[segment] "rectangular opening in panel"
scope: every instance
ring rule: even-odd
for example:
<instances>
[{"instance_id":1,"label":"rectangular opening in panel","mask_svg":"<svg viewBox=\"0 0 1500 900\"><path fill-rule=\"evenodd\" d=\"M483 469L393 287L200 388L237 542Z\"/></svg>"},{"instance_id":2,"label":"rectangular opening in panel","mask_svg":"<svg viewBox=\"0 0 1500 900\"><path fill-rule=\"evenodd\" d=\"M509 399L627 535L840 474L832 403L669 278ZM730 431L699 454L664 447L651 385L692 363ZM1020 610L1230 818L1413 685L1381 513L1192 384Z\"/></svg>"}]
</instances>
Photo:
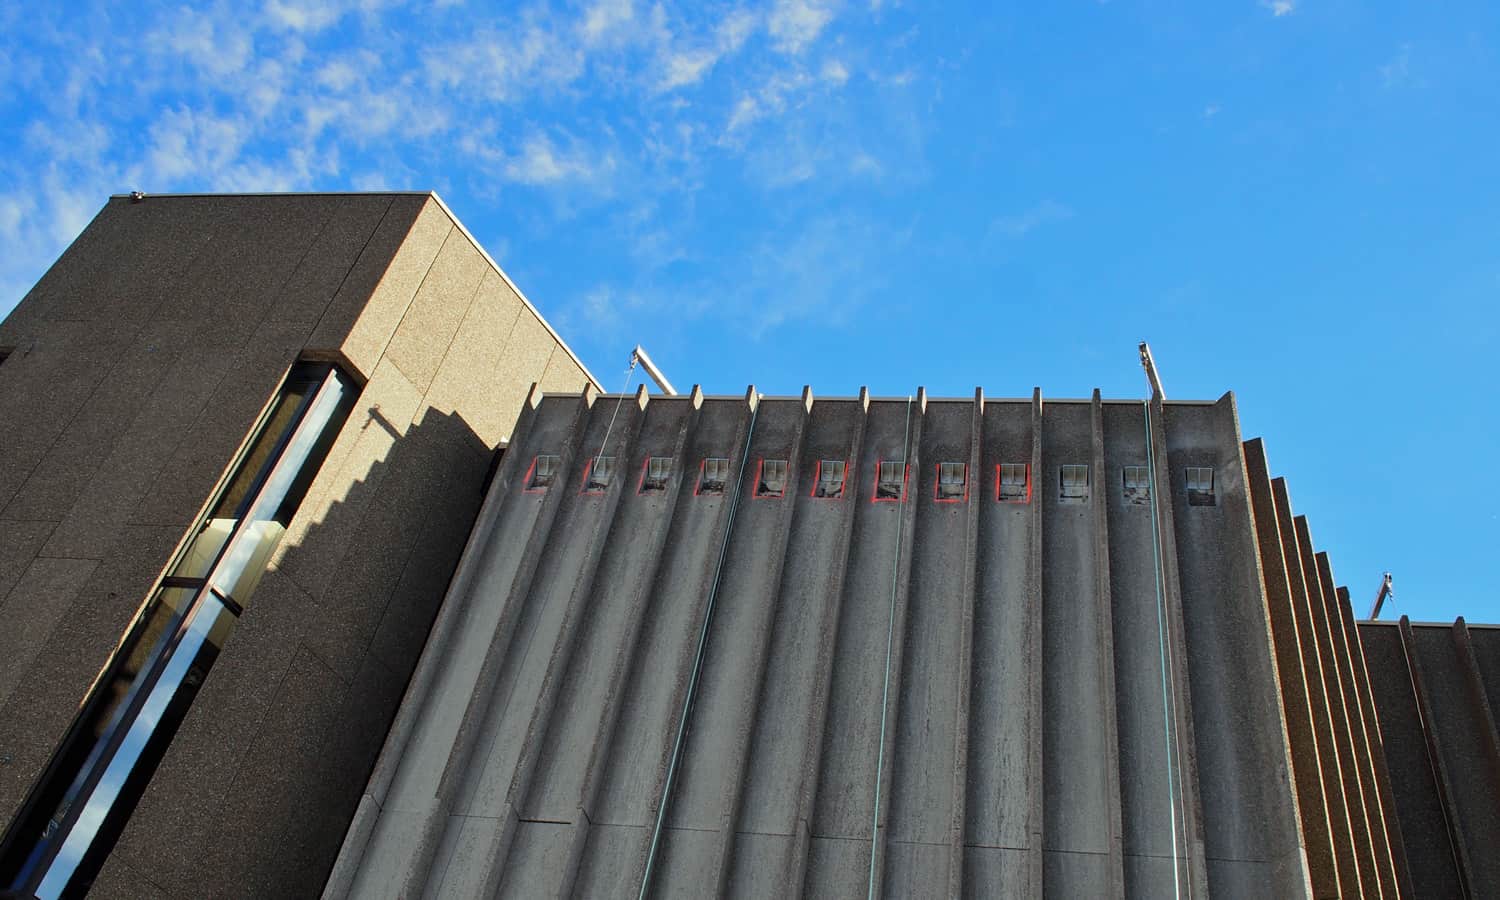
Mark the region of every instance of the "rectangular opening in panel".
<instances>
[{"instance_id":1,"label":"rectangular opening in panel","mask_svg":"<svg viewBox=\"0 0 1500 900\"><path fill-rule=\"evenodd\" d=\"M643 467L641 479L638 488L638 493L643 494L664 492L668 485L673 466L673 459L669 457L649 457Z\"/></svg>"},{"instance_id":2,"label":"rectangular opening in panel","mask_svg":"<svg viewBox=\"0 0 1500 900\"><path fill-rule=\"evenodd\" d=\"M1139 505L1147 504L1150 499L1150 483L1149 468L1145 466L1125 466L1123 472L1123 496L1126 504Z\"/></svg>"},{"instance_id":3,"label":"rectangular opening in panel","mask_svg":"<svg viewBox=\"0 0 1500 900\"><path fill-rule=\"evenodd\" d=\"M726 490L730 467L730 460L726 458L710 458L704 459L700 465L700 475L695 495L722 495Z\"/></svg>"},{"instance_id":4,"label":"rectangular opening in panel","mask_svg":"<svg viewBox=\"0 0 1500 900\"><path fill-rule=\"evenodd\" d=\"M904 498L908 467L903 461L878 461L876 484L872 498L874 502L900 501Z\"/></svg>"},{"instance_id":5,"label":"rectangular opening in panel","mask_svg":"<svg viewBox=\"0 0 1500 900\"><path fill-rule=\"evenodd\" d=\"M996 499L1001 502L1026 504L1030 502L1031 488L1029 474L1029 464L1021 463L1002 463L997 465L996 478Z\"/></svg>"},{"instance_id":6,"label":"rectangular opening in panel","mask_svg":"<svg viewBox=\"0 0 1500 900\"><path fill-rule=\"evenodd\" d=\"M1061 503L1083 503L1089 500L1089 466L1077 464L1060 466L1059 499Z\"/></svg>"},{"instance_id":7,"label":"rectangular opening in panel","mask_svg":"<svg viewBox=\"0 0 1500 900\"><path fill-rule=\"evenodd\" d=\"M820 460L816 466L811 496L824 499L839 499L843 497L848 471L847 461L842 460Z\"/></svg>"},{"instance_id":8,"label":"rectangular opening in panel","mask_svg":"<svg viewBox=\"0 0 1500 900\"><path fill-rule=\"evenodd\" d=\"M783 497L787 488L788 468L788 461L784 459L763 459L759 460L754 496L758 498L779 498Z\"/></svg>"},{"instance_id":9,"label":"rectangular opening in panel","mask_svg":"<svg viewBox=\"0 0 1500 900\"><path fill-rule=\"evenodd\" d=\"M943 462L938 464L937 481L935 488L935 500L950 503L966 500L968 491L967 480L967 464L960 462Z\"/></svg>"}]
</instances>

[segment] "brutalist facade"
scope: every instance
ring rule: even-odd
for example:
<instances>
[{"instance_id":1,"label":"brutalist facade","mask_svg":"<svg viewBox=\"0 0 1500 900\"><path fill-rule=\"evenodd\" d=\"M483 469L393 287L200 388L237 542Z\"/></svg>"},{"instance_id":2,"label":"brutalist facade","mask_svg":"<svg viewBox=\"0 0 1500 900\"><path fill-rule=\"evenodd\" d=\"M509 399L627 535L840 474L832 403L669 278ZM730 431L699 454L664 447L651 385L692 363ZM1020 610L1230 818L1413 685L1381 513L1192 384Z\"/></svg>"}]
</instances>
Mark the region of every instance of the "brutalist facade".
<instances>
[{"instance_id":1,"label":"brutalist facade","mask_svg":"<svg viewBox=\"0 0 1500 900\"><path fill-rule=\"evenodd\" d=\"M97 869L96 896L283 896L315 894L325 878L476 513L487 475L532 383L575 392L593 379L434 194L114 197L0 327L0 822L6 823L5 885L47 896L81 891ZM181 721L168 747L146 725ZM138 794L134 814L123 821L116 807ZM105 859L97 837L119 836ZM70 883L55 871L71 866L81 873Z\"/></svg>"},{"instance_id":2,"label":"brutalist facade","mask_svg":"<svg viewBox=\"0 0 1500 900\"><path fill-rule=\"evenodd\" d=\"M598 396L594 379L433 194L115 197L0 328L0 888L45 896L668 896L1485 896L1498 890L1491 850L1500 837L1500 748L1491 698L1500 691L1500 632L1483 626L1359 623L1258 440L1242 442L1232 395L1213 401L912 397Z\"/></svg>"}]
</instances>

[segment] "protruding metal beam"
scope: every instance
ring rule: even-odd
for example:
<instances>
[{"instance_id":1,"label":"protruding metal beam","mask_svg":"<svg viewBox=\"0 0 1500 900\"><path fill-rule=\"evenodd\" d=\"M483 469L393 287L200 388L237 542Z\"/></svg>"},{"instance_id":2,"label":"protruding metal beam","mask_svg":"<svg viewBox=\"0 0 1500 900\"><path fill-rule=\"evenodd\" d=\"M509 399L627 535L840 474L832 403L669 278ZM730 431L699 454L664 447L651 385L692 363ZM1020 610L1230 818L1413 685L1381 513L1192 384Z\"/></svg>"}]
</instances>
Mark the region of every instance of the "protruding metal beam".
<instances>
[{"instance_id":1,"label":"protruding metal beam","mask_svg":"<svg viewBox=\"0 0 1500 900\"><path fill-rule=\"evenodd\" d=\"M1151 351L1147 342L1143 341L1138 346L1141 362L1153 392L1153 399L1165 400L1166 396L1154 362Z\"/></svg>"},{"instance_id":2,"label":"protruding metal beam","mask_svg":"<svg viewBox=\"0 0 1500 900\"><path fill-rule=\"evenodd\" d=\"M1373 605L1369 620L1377 620L1385 601L1393 596L1392 574L1388 572L1383 573L1383 581Z\"/></svg>"},{"instance_id":3,"label":"protruding metal beam","mask_svg":"<svg viewBox=\"0 0 1500 900\"><path fill-rule=\"evenodd\" d=\"M677 391L656 365L649 355L642 346L636 345L632 352L632 361L640 364L643 369L652 379L663 393L669 396L677 396Z\"/></svg>"}]
</instances>

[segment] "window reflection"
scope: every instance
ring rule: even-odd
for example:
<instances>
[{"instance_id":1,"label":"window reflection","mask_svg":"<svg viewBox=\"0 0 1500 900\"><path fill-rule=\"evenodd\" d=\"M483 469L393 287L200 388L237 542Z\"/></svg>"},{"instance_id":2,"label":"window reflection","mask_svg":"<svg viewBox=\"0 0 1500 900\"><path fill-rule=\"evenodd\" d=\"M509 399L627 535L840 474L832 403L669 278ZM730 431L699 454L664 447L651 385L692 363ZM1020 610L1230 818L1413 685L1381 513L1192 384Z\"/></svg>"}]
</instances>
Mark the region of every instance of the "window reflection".
<instances>
[{"instance_id":1,"label":"window reflection","mask_svg":"<svg viewBox=\"0 0 1500 900\"><path fill-rule=\"evenodd\" d=\"M331 366L300 364L294 368L205 517L133 627L0 847L0 884L45 899L85 892L128 818L242 610L255 590L277 545L352 406L355 392L349 380Z\"/></svg>"}]
</instances>

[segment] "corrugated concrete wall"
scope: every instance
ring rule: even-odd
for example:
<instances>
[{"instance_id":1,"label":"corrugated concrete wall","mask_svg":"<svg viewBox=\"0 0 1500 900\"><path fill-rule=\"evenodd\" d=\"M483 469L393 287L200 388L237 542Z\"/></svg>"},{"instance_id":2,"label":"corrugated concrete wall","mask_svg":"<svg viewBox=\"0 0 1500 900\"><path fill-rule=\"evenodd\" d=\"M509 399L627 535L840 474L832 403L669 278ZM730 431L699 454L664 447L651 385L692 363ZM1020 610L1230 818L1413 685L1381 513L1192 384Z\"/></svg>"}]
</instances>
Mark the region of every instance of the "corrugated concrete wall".
<instances>
[{"instance_id":1,"label":"corrugated concrete wall","mask_svg":"<svg viewBox=\"0 0 1500 900\"><path fill-rule=\"evenodd\" d=\"M654 896L978 895L1161 896L1180 888L1226 896L1294 896L1308 890L1246 473L1232 397L1208 404L1032 400L713 398L540 397L523 415L328 884L326 896L621 896L647 887ZM605 444L622 465L606 491L580 493L585 468ZM813 496L820 461L848 460L852 479L838 500ZM1030 467L1030 499L1000 503L995 479L1003 462ZM1214 467L1217 493L1209 506L1188 502L1185 467ZM762 460L790 460L785 496L756 496ZM909 463L902 499L875 499L881 461ZM731 477L724 495L698 491L705 458L727 458ZM1089 466L1089 497L1063 503L1059 468ZM1156 496L1127 497L1124 471L1154 460ZM674 474L662 492L639 492L648 458L671 457ZM966 464L963 497L938 501L940 462ZM558 476L546 489L529 489L538 455L558 456Z\"/></svg>"},{"instance_id":2,"label":"corrugated concrete wall","mask_svg":"<svg viewBox=\"0 0 1500 900\"><path fill-rule=\"evenodd\" d=\"M336 360L365 385L358 403L119 845L95 891L110 896L286 895L315 893L327 872L475 513L493 447L507 436L531 382L577 391L589 377L433 195L114 198L0 327L0 347L13 350L0 368L0 768L0 819L12 819L82 701L289 367L298 358Z\"/></svg>"},{"instance_id":3,"label":"corrugated concrete wall","mask_svg":"<svg viewBox=\"0 0 1500 900\"><path fill-rule=\"evenodd\" d=\"M1336 588L1327 555L1315 551L1306 517L1294 516L1285 479L1271 479L1264 444L1257 438L1244 446L1265 584L1299 812L1314 894L1319 897L1413 897L1413 884L1422 887L1422 897L1431 886L1421 880L1413 881L1405 865L1401 834L1389 804L1392 781L1385 768L1386 751L1375 715L1365 658L1346 591Z\"/></svg>"},{"instance_id":4,"label":"corrugated concrete wall","mask_svg":"<svg viewBox=\"0 0 1500 900\"><path fill-rule=\"evenodd\" d=\"M1500 843L1500 739L1496 731L1495 705L1500 695L1500 626L1468 624L1461 618L1451 625L1412 623L1404 616L1397 622L1362 622L1357 626L1369 664L1368 674L1388 766L1394 810L1404 842L1404 863L1421 895L1487 897L1500 892L1500 862L1494 850Z\"/></svg>"}]
</instances>

